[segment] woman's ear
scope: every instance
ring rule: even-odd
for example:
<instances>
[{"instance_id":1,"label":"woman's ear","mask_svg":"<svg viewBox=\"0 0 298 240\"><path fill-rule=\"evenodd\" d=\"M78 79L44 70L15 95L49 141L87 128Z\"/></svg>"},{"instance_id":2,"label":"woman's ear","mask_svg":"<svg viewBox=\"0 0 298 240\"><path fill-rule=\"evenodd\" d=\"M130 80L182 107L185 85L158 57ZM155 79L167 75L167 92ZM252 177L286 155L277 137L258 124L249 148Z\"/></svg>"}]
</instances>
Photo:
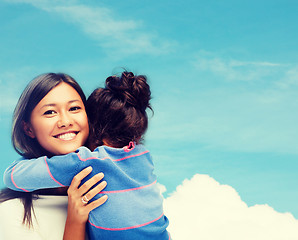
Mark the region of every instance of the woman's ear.
<instances>
[{"instance_id":1,"label":"woman's ear","mask_svg":"<svg viewBox=\"0 0 298 240\"><path fill-rule=\"evenodd\" d=\"M32 138L35 138L36 137L34 132L32 128L30 123L26 122L23 121L22 124L23 129L26 135L27 135Z\"/></svg>"}]
</instances>

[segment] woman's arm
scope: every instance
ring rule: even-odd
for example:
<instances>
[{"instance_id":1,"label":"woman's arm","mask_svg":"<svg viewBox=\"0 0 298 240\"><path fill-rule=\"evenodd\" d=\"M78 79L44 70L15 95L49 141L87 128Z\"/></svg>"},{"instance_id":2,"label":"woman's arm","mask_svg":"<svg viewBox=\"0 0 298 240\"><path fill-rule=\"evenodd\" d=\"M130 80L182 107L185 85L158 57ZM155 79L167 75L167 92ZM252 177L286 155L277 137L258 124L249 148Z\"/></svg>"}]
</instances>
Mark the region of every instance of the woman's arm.
<instances>
[{"instance_id":1,"label":"woman's arm","mask_svg":"<svg viewBox=\"0 0 298 240\"><path fill-rule=\"evenodd\" d=\"M86 196L87 200L91 200L94 196L103 190L107 184L104 180L102 182L92 189L91 188L100 181L101 181L104 175L101 173L94 176L86 182L80 187L79 186L82 180L92 171L92 167L87 167L79 173L74 177L68 190L68 213L64 233L63 240L85 240L85 235L86 231L85 227L88 219L89 212L103 204L107 200L107 196L105 195L98 199L92 202L88 203L83 203L82 198Z\"/></svg>"}]
</instances>

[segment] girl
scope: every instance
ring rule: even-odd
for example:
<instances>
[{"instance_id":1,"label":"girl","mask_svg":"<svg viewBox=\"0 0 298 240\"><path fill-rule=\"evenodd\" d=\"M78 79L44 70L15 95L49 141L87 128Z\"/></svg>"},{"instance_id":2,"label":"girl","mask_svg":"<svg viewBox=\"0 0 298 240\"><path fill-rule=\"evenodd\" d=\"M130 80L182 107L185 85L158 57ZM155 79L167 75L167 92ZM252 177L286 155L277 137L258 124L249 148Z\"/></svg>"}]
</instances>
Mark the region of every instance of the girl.
<instances>
[{"instance_id":1,"label":"girl","mask_svg":"<svg viewBox=\"0 0 298 240\"><path fill-rule=\"evenodd\" d=\"M66 74L47 73L39 76L30 82L22 94L14 111L12 136L12 140L15 150L25 158L39 157L45 155L52 156L58 154L65 154L74 151L79 147L83 145L88 137L89 129L87 117L85 110L85 96L82 90L76 81ZM68 190L69 199L68 204L68 214L66 219L67 201L64 196L47 196L50 195L66 195L66 188L61 188L41 190L30 193L17 192L7 189L1 191L0 198L0 220L1 236L5 239L62 239L63 235L63 229L66 221L66 225L64 235L64 239L85 239L85 225L90 211L104 202L106 197L101 198L92 205L83 205L80 200L81 196L87 192L93 196L94 190L89 190L99 179L95 177L85 184L78 188L80 182L90 171L90 169L86 169L75 176ZM75 130L76 136L72 139L62 139L63 134L71 129ZM24 207L24 216L21 217L22 211L18 197L23 203ZM97 192L101 191L106 183L97 186ZM48 118L54 110L58 115L54 118ZM52 107L50 112L45 108ZM68 121L68 127L65 127Z\"/></svg>"},{"instance_id":2,"label":"girl","mask_svg":"<svg viewBox=\"0 0 298 240\"><path fill-rule=\"evenodd\" d=\"M92 153L88 148L82 147L75 152L67 155L55 156L51 158L45 157L29 160L21 160L14 163L7 169L4 176L6 185L10 188L20 191L31 191L41 188L69 185L73 174L89 165L98 173L98 169L104 172L105 178L109 183L105 191L100 193L109 195L108 202L90 212L88 223L88 231L91 239L156 239L169 239L170 237L167 231L168 221L163 213L162 198L156 184L156 177L153 173L153 164L149 152L141 143L148 125L147 108L151 109L149 102L151 95L150 89L145 76L135 76L130 72L123 72L121 77L113 76L107 78L105 88L97 88L87 100L87 111L91 127L89 146L93 149L94 144L98 146ZM83 204L87 204L92 199L88 192L81 199ZM67 139L73 137L75 132L70 132L62 136L56 136ZM94 199L100 197L95 195Z\"/></svg>"}]
</instances>

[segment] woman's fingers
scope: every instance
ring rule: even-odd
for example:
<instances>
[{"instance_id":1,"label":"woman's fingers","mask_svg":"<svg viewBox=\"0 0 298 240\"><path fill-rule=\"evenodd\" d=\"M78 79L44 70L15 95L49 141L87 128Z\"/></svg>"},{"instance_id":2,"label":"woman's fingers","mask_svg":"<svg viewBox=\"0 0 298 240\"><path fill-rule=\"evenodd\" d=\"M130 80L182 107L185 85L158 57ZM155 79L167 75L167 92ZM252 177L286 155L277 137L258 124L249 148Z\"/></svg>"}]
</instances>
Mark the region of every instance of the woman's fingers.
<instances>
[{"instance_id":1,"label":"woman's fingers","mask_svg":"<svg viewBox=\"0 0 298 240\"><path fill-rule=\"evenodd\" d=\"M88 212L89 212L96 208L100 206L104 203L105 203L108 198L108 197L109 196L105 195L96 200L90 203L85 206L86 207Z\"/></svg>"},{"instance_id":2,"label":"woman's fingers","mask_svg":"<svg viewBox=\"0 0 298 240\"><path fill-rule=\"evenodd\" d=\"M90 190L90 188L96 184L103 179L104 175L103 173L99 173L95 175L92 178L87 181L80 187L79 188L79 193L80 195L84 195L86 192ZM89 200L91 199L89 198L88 198Z\"/></svg>"},{"instance_id":3,"label":"woman's fingers","mask_svg":"<svg viewBox=\"0 0 298 240\"><path fill-rule=\"evenodd\" d=\"M93 197L99 193L106 187L107 183L106 181L103 181L95 187L85 194L82 201L85 200L83 201L88 201L92 199Z\"/></svg>"},{"instance_id":4,"label":"woman's fingers","mask_svg":"<svg viewBox=\"0 0 298 240\"><path fill-rule=\"evenodd\" d=\"M73 190L77 189L83 179L92 172L92 167L90 166L84 169L76 175L74 177L69 188Z\"/></svg>"}]
</instances>

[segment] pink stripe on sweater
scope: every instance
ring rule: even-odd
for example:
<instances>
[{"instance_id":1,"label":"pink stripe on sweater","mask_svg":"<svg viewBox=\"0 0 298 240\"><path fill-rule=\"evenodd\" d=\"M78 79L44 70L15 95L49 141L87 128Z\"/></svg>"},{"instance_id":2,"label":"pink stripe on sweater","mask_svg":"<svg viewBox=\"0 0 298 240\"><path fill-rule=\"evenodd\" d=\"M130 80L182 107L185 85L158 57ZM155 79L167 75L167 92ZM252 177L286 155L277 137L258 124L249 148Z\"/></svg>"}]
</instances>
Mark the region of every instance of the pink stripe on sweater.
<instances>
[{"instance_id":1,"label":"pink stripe on sweater","mask_svg":"<svg viewBox=\"0 0 298 240\"><path fill-rule=\"evenodd\" d=\"M46 160L46 156L44 159L46 164L47 170L50 176L54 181L60 185L60 186L64 187L66 186L62 184L55 179L51 173L47 162Z\"/></svg>"},{"instance_id":2,"label":"pink stripe on sweater","mask_svg":"<svg viewBox=\"0 0 298 240\"><path fill-rule=\"evenodd\" d=\"M139 156L145 154L149 152L147 149L146 151L133 155L125 157L119 159L113 160L111 161L117 162L115 161L120 161L130 158Z\"/></svg>"},{"instance_id":3,"label":"pink stripe on sweater","mask_svg":"<svg viewBox=\"0 0 298 240\"><path fill-rule=\"evenodd\" d=\"M121 190L107 191L103 191L99 193L101 194L113 193L117 193L124 192L133 191L145 188L155 184L157 181L156 179L155 181L147 185L146 185L139 187L128 189Z\"/></svg>"},{"instance_id":4,"label":"pink stripe on sweater","mask_svg":"<svg viewBox=\"0 0 298 240\"><path fill-rule=\"evenodd\" d=\"M15 187L22 190L26 192L30 192L28 190L18 187L15 182L13 178L13 173L15 169L16 166L14 166L11 173L11 180Z\"/></svg>"},{"instance_id":5,"label":"pink stripe on sweater","mask_svg":"<svg viewBox=\"0 0 298 240\"><path fill-rule=\"evenodd\" d=\"M88 220L91 225L97 228L105 230L114 231L119 231L133 229L142 227L150 224L160 219L164 214L163 212L159 217L151 221L138 225L129 227L117 228L109 228L98 226L97 226L94 224L89 221L91 220Z\"/></svg>"},{"instance_id":6,"label":"pink stripe on sweater","mask_svg":"<svg viewBox=\"0 0 298 240\"><path fill-rule=\"evenodd\" d=\"M85 161L94 159L98 159L100 158L94 157L92 157L84 159L81 157L79 153L77 153L78 158L82 161ZM100 159L102 160L103 160L105 159Z\"/></svg>"},{"instance_id":7,"label":"pink stripe on sweater","mask_svg":"<svg viewBox=\"0 0 298 240\"><path fill-rule=\"evenodd\" d=\"M82 161L85 161L95 159L104 160L109 159L113 161L114 162L120 161L130 158L139 156L145 154L149 152L147 149L146 151L133 155L128 156L118 159L113 160L108 157L103 158L99 158L95 157L85 158L85 159L81 157L79 153L77 153L78 158Z\"/></svg>"}]
</instances>

